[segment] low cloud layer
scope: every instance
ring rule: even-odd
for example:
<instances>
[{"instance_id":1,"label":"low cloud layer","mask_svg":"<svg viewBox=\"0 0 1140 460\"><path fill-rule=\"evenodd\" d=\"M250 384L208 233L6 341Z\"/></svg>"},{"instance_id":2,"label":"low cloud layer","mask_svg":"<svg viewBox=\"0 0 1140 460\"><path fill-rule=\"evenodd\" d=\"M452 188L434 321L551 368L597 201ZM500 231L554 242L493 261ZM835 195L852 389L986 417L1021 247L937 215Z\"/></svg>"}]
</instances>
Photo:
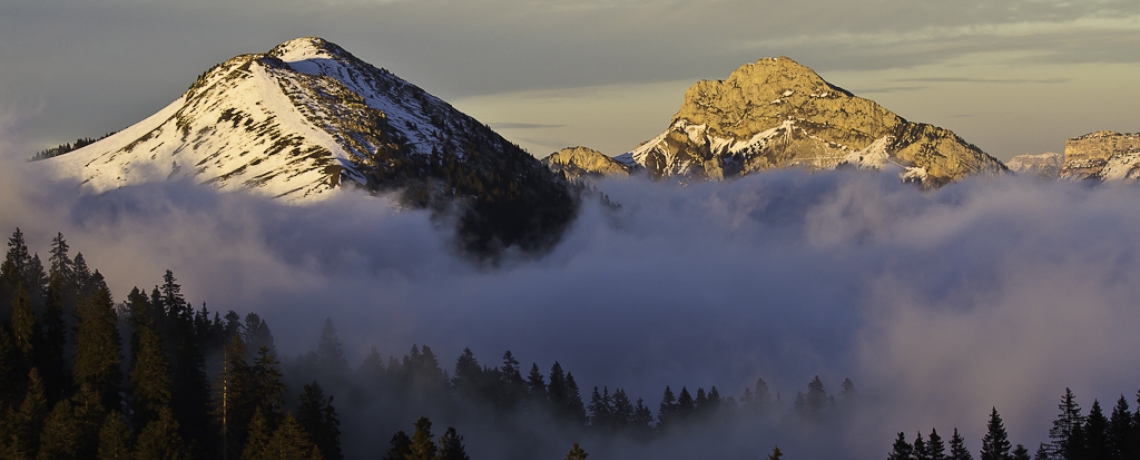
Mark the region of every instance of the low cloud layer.
<instances>
[{"instance_id":1,"label":"low cloud layer","mask_svg":"<svg viewBox=\"0 0 1140 460\"><path fill-rule=\"evenodd\" d=\"M772 172L725 183L667 184L633 180L601 181L600 188L623 206L615 211L588 204L564 241L542 260L511 258L498 269L483 268L453 255L446 222L433 222L425 212L400 210L387 199L350 195L314 206L294 207L240 194L221 194L187 183L150 184L92 196L42 177L40 164L6 163L0 174L0 228L9 233L19 225L42 258L57 230L105 276L119 301L135 285L146 288L160 283L163 270L173 269L189 299L217 311L259 312L268 320L283 354L296 355L314 347L325 316L333 319L354 365L375 345L383 354L404 355L413 343L432 345L448 370L465 345L486 365L511 349L527 368L532 361L545 370L557 359L583 386L623 387L655 408L664 386L718 387L723 395L737 396L761 376L788 401L817 374L833 394L845 376L853 379L868 405L856 433L834 442L855 459L885 455L895 432L959 428L976 451L991 405L1001 411L1014 442L1033 447L1045 438L1059 396L1070 386L1087 408L1096 397L1106 404L1123 392L1130 400L1140 381L1132 360L1140 327L1140 202L1131 186L1051 183L1015 178L968 181L931 192L900 184L892 174Z\"/></svg>"}]
</instances>

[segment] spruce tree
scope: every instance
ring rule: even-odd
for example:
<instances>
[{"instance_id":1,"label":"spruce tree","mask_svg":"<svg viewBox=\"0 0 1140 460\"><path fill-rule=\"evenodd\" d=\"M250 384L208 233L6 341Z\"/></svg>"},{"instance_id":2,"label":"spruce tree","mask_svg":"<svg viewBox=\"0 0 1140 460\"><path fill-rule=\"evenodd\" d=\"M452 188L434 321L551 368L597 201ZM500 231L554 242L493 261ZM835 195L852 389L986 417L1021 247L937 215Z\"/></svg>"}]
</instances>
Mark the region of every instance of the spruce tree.
<instances>
[{"instance_id":1,"label":"spruce tree","mask_svg":"<svg viewBox=\"0 0 1140 460\"><path fill-rule=\"evenodd\" d=\"M1058 408L1060 412L1054 421L1048 435L1052 441L1051 452L1055 457L1068 459L1075 458L1076 452L1080 447L1080 441L1072 442L1074 436L1081 438L1084 419L1079 406L1071 389L1066 388Z\"/></svg>"},{"instance_id":2,"label":"spruce tree","mask_svg":"<svg viewBox=\"0 0 1140 460\"><path fill-rule=\"evenodd\" d=\"M320 366L323 375L335 382L341 382L348 378L350 372L350 368L348 363L344 356L343 348L334 325L330 318L326 318L318 343L317 354L319 358Z\"/></svg>"},{"instance_id":3,"label":"spruce tree","mask_svg":"<svg viewBox=\"0 0 1140 460\"><path fill-rule=\"evenodd\" d=\"M683 386L677 397L677 418L683 421L689 419L694 411L695 405L693 398L685 386Z\"/></svg>"},{"instance_id":4,"label":"spruce tree","mask_svg":"<svg viewBox=\"0 0 1140 460\"><path fill-rule=\"evenodd\" d=\"M1109 427L1106 434L1107 438L1107 446L1110 458L1115 459L1124 459L1129 453L1129 447L1132 442L1133 422L1128 403L1125 397L1121 395L1110 417L1109 423Z\"/></svg>"},{"instance_id":5,"label":"spruce tree","mask_svg":"<svg viewBox=\"0 0 1140 460\"><path fill-rule=\"evenodd\" d=\"M75 422L69 400L62 400L55 404L45 421L42 434L40 436L40 445L37 460L48 460L77 458L80 440L79 428Z\"/></svg>"},{"instance_id":6,"label":"spruce tree","mask_svg":"<svg viewBox=\"0 0 1140 460\"><path fill-rule=\"evenodd\" d=\"M247 435L247 429L257 409L257 400L256 387L252 369L248 364L245 357L246 347L240 335L234 335L224 349L223 367L218 373L215 381L211 411L214 426L218 427L221 438L219 448L232 458L243 452L243 441ZM267 439L271 432L266 428L263 438Z\"/></svg>"},{"instance_id":7,"label":"spruce tree","mask_svg":"<svg viewBox=\"0 0 1140 460\"><path fill-rule=\"evenodd\" d=\"M1104 415L1098 400L1095 400L1086 419L1083 431L1084 433L1084 444L1083 455L1086 458L1099 459L1110 459L1108 427L1109 421Z\"/></svg>"},{"instance_id":8,"label":"spruce tree","mask_svg":"<svg viewBox=\"0 0 1140 460\"><path fill-rule=\"evenodd\" d=\"M0 455L13 458L33 458L39 446L39 438L48 414L47 402L44 393L43 384L36 369L32 368L28 376L28 387L22 402L17 410L9 407L5 416L4 425L7 429L6 439L0 439L1 447Z\"/></svg>"},{"instance_id":9,"label":"spruce tree","mask_svg":"<svg viewBox=\"0 0 1140 460\"><path fill-rule=\"evenodd\" d=\"M987 425L987 433L983 436L980 456L981 460L1009 460L1010 456L1011 444L1009 440L1001 418L995 408L992 409L990 420Z\"/></svg>"},{"instance_id":10,"label":"spruce tree","mask_svg":"<svg viewBox=\"0 0 1140 460\"><path fill-rule=\"evenodd\" d=\"M589 455L586 451L582 449L578 443L574 443L572 449L568 453L565 460L585 460Z\"/></svg>"},{"instance_id":11,"label":"spruce tree","mask_svg":"<svg viewBox=\"0 0 1140 460\"><path fill-rule=\"evenodd\" d=\"M283 414L283 397L285 390L285 386L282 382L283 375L279 368L279 363L275 356L271 354L268 347L262 346L258 351L258 355L251 369L254 386L253 394L257 397L257 407L260 407L271 424L275 424Z\"/></svg>"},{"instance_id":12,"label":"spruce tree","mask_svg":"<svg viewBox=\"0 0 1140 460\"><path fill-rule=\"evenodd\" d=\"M34 311L29 297L22 283L17 285L11 301L12 315L11 319L13 335L17 347L21 352L22 360L28 368L40 366L37 354L41 333L39 321Z\"/></svg>"},{"instance_id":13,"label":"spruce tree","mask_svg":"<svg viewBox=\"0 0 1140 460\"><path fill-rule=\"evenodd\" d=\"M135 457L139 460L160 459L167 459L172 460L186 458L188 454L179 431L179 423L174 419L173 415L169 409L162 408L154 419L150 420L143 428L139 435L134 448Z\"/></svg>"},{"instance_id":14,"label":"spruce tree","mask_svg":"<svg viewBox=\"0 0 1140 460\"><path fill-rule=\"evenodd\" d=\"M79 385L86 385L99 396L99 400L104 408L119 408L120 385L122 380L121 369L122 358L120 352L121 342L117 328L118 320L109 292L105 289L101 288L94 292L93 298L79 309L80 320L76 334L76 354L74 366L75 381ZM102 413L97 419L102 422Z\"/></svg>"},{"instance_id":15,"label":"spruce tree","mask_svg":"<svg viewBox=\"0 0 1140 460\"><path fill-rule=\"evenodd\" d=\"M914 460L913 451L913 447L906 439L905 433L899 432L890 452L888 455L887 460Z\"/></svg>"},{"instance_id":16,"label":"spruce tree","mask_svg":"<svg viewBox=\"0 0 1140 460\"><path fill-rule=\"evenodd\" d=\"M611 420L612 426L620 430L624 430L632 425L635 419L635 408L624 390L619 388L614 393L611 399Z\"/></svg>"},{"instance_id":17,"label":"spruce tree","mask_svg":"<svg viewBox=\"0 0 1140 460\"><path fill-rule=\"evenodd\" d=\"M808 391L805 398L806 402L806 409L809 414L820 414L827 405L828 398L822 382L817 375L808 385Z\"/></svg>"},{"instance_id":18,"label":"spruce tree","mask_svg":"<svg viewBox=\"0 0 1140 460\"><path fill-rule=\"evenodd\" d=\"M772 452L767 458L767 460L781 460L783 455L782 451L780 450L778 446L774 446Z\"/></svg>"},{"instance_id":19,"label":"spruce tree","mask_svg":"<svg viewBox=\"0 0 1140 460\"><path fill-rule=\"evenodd\" d=\"M386 460L408 460L411 454L411 450L412 439L403 431L399 431L391 438L390 443L391 447L383 459Z\"/></svg>"},{"instance_id":20,"label":"spruce tree","mask_svg":"<svg viewBox=\"0 0 1140 460\"><path fill-rule=\"evenodd\" d=\"M6 324L0 323L0 409L17 405L23 396L26 373L21 371L24 367L21 354L12 337Z\"/></svg>"},{"instance_id":21,"label":"spruce tree","mask_svg":"<svg viewBox=\"0 0 1140 460\"><path fill-rule=\"evenodd\" d=\"M297 415L297 421L320 451L326 460L339 460L343 458L340 442L340 422L335 409L332 404L332 396L325 396L322 388L315 381L309 384L304 384Z\"/></svg>"},{"instance_id":22,"label":"spruce tree","mask_svg":"<svg viewBox=\"0 0 1140 460\"><path fill-rule=\"evenodd\" d=\"M439 451L438 460L470 460L470 457L466 454L463 442L463 437L458 435L454 427L448 427L444 435L440 439L439 444Z\"/></svg>"},{"instance_id":23,"label":"spruce tree","mask_svg":"<svg viewBox=\"0 0 1140 460\"><path fill-rule=\"evenodd\" d=\"M308 435L300 426L291 414L287 414L265 447L262 458L278 460L316 460L321 458L320 452L310 440Z\"/></svg>"},{"instance_id":24,"label":"spruce tree","mask_svg":"<svg viewBox=\"0 0 1140 460\"><path fill-rule=\"evenodd\" d=\"M433 436L430 431L432 424L430 420L426 417L422 417L414 424L415 430L411 438L411 443L409 446L409 452L406 456L406 460L438 460L437 453L437 448L433 440Z\"/></svg>"},{"instance_id":25,"label":"spruce tree","mask_svg":"<svg viewBox=\"0 0 1140 460\"><path fill-rule=\"evenodd\" d=\"M260 407L257 407L248 424L247 437L243 440L240 459L243 460L254 460L269 459L266 454L266 450L273 434L273 430L270 426Z\"/></svg>"},{"instance_id":26,"label":"spruce tree","mask_svg":"<svg viewBox=\"0 0 1140 460\"><path fill-rule=\"evenodd\" d=\"M921 433L919 431L913 444L913 458L916 460L931 460L929 451Z\"/></svg>"},{"instance_id":27,"label":"spruce tree","mask_svg":"<svg viewBox=\"0 0 1140 460\"><path fill-rule=\"evenodd\" d=\"M527 379L527 391L528 411L533 414L545 407L547 402L547 388L543 376L536 363L533 363Z\"/></svg>"},{"instance_id":28,"label":"spruce tree","mask_svg":"<svg viewBox=\"0 0 1140 460\"><path fill-rule=\"evenodd\" d=\"M145 302L145 296L141 296L136 289L129 298L138 311L133 312L132 320L135 330L135 343L132 349L131 369L128 379L133 397L131 414L134 425L142 427L157 419L160 411L171 411L172 385L170 366L162 341L145 304L135 304L135 302Z\"/></svg>"},{"instance_id":29,"label":"spruce tree","mask_svg":"<svg viewBox=\"0 0 1140 460\"><path fill-rule=\"evenodd\" d=\"M657 428L662 431L670 427L675 419L678 408L676 398L670 387L667 385L664 391L663 397L659 405L657 420Z\"/></svg>"},{"instance_id":30,"label":"spruce tree","mask_svg":"<svg viewBox=\"0 0 1140 460\"><path fill-rule=\"evenodd\" d=\"M461 355L457 360L451 382L452 389L455 393L474 402L480 395L482 376L482 369L480 365L470 349L465 347Z\"/></svg>"},{"instance_id":31,"label":"spruce tree","mask_svg":"<svg viewBox=\"0 0 1140 460\"><path fill-rule=\"evenodd\" d=\"M964 439L960 435L956 427L954 430L950 444L950 460L972 460L972 455L966 447Z\"/></svg>"},{"instance_id":32,"label":"spruce tree","mask_svg":"<svg viewBox=\"0 0 1140 460\"><path fill-rule=\"evenodd\" d=\"M499 369L500 380L499 385L501 394L500 397L502 409L506 412L512 411L521 404L526 395L526 383L521 374L520 363L509 350L504 353L502 360L502 365Z\"/></svg>"},{"instance_id":33,"label":"spruce tree","mask_svg":"<svg viewBox=\"0 0 1140 460\"><path fill-rule=\"evenodd\" d=\"M125 460L135 458L130 447L130 431L122 415L116 411L111 411L107 416L100 430L99 439L98 455L100 460Z\"/></svg>"},{"instance_id":34,"label":"spruce tree","mask_svg":"<svg viewBox=\"0 0 1140 460\"><path fill-rule=\"evenodd\" d=\"M46 294L47 300L42 328L43 338L40 345L39 355L48 399L53 403L65 398L69 392L70 382L70 376L67 371L67 363L65 357L65 345L68 340L68 328L64 315L66 310L65 301L65 282L62 275L52 275Z\"/></svg>"},{"instance_id":35,"label":"spruce tree","mask_svg":"<svg viewBox=\"0 0 1140 460\"><path fill-rule=\"evenodd\" d=\"M926 449L930 460L947 460L945 448L945 444L935 428L933 427L926 444Z\"/></svg>"},{"instance_id":36,"label":"spruce tree","mask_svg":"<svg viewBox=\"0 0 1140 460\"><path fill-rule=\"evenodd\" d=\"M580 392L572 373L566 373L567 395L566 412L569 416L569 420L575 424L583 427L587 421L585 407Z\"/></svg>"},{"instance_id":37,"label":"spruce tree","mask_svg":"<svg viewBox=\"0 0 1140 460\"><path fill-rule=\"evenodd\" d=\"M1030 455L1026 447L1021 444L1017 444L1011 453L1009 457L1013 460L1032 460Z\"/></svg>"}]
</instances>

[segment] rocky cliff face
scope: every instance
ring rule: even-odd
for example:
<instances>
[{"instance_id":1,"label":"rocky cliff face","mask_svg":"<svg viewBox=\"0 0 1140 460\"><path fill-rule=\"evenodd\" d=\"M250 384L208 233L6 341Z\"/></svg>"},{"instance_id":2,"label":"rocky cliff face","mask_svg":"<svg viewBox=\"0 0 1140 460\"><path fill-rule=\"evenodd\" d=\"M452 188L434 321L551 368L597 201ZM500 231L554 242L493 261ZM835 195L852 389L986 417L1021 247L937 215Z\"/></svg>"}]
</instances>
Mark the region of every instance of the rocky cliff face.
<instances>
[{"instance_id":1,"label":"rocky cliff face","mask_svg":"<svg viewBox=\"0 0 1140 460\"><path fill-rule=\"evenodd\" d=\"M881 169L894 166L901 169L904 178L919 180L929 186L938 186L975 174L995 175L1006 171L1003 164L950 131L926 124L909 122L872 101L858 97L825 81L810 69L786 57L764 59L741 67L724 80L698 82L687 91L682 106L665 132L628 153L629 157L655 178L678 176L719 179L745 175L774 168L797 167L828 169L843 165Z\"/></svg>"},{"instance_id":2,"label":"rocky cliff face","mask_svg":"<svg viewBox=\"0 0 1140 460\"><path fill-rule=\"evenodd\" d=\"M1039 155L1027 154L1016 156L1006 163L1007 167L1013 172L1022 175L1034 176L1047 179L1055 179L1059 177L1064 160L1064 157L1060 154L1048 152Z\"/></svg>"},{"instance_id":3,"label":"rocky cliff face","mask_svg":"<svg viewBox=\"0 0 1140 460\"><path fill-rule=\"evenodd\" d=\"M1091 179L1104 181L1121 180L1134 180L1140 177L1140 133L1123 134L1111 131L1099 131L1066 140L1064 164L1060 174L1062 178L1077 180Z\"/></svg>"},{"instance_id":4,"label":"rocky cliff face","mask_svg":"<svg viewBox=\"0 0 1140 460\"><path fill-rule=\"evenodd\" d=\"M593 149L579 146L566 148L552 154L541 160L551 171L564 173L568 178L577 179L589 176L605 176L612 175L629 176L631 165L620 162Z\"/></svg>"}]
</instances>

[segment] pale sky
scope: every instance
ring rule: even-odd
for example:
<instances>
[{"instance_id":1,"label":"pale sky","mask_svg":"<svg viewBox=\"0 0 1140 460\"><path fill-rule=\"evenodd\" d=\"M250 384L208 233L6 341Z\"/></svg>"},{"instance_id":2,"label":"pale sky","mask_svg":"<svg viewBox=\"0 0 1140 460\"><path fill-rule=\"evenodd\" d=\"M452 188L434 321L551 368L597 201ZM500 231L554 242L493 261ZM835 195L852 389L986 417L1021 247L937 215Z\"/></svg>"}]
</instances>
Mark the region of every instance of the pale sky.
<instances>
[{"instance_id":1,"label":"pale sky","mask_svg":"<svg viewBox=\"0 0 1140 460\"><path fill-rule=\"evenodd\" d=\"M786 55L816 70L825 80L876 101L907 119L947 127L1001 160L1023 153L1061 152L1065 139L1100 129L1140 132L1140 5L1136 0L873 0L804 0L792 2L745 0L598 0L578 2L535 0L325 0L179 1L157 0L0 0L0 133L11 155L27 156L48 146L129 126L173 101L206 69L237 54L265 52L282 41L301 36L320 36L448 101L540 157L566 146L585 145L616 156L663 131L680 105L684 90L699 79L724 79L738 66L765 57Z\"/></svg>"}]
</instances>

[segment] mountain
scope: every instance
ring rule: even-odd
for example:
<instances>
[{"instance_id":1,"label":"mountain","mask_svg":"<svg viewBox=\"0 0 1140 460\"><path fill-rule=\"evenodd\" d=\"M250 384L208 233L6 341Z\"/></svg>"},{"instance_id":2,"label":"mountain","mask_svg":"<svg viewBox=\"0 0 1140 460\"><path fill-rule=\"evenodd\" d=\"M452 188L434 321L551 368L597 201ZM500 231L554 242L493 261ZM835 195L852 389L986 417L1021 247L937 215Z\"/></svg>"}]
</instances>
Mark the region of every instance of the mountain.
<instances>
[{"instance_id":1,"label":"mountain","mask_svg":"<svg viewBox=\"0 0 1140 460\"><path fill-rule=\"evenodd\" d=\"M400 189L405 202L442 211L458 201L465 205L459 227L467 248L485 254L511 244L533 249L550 244L572 218L577 206L572 188L525 151L440 99L382 69L362 61L340 47L321 38L309 37L286 41L266 53L239 55L207 71L178 99L154 115L111 136L69 153L42 161L64 176L76 178L96 192L157 180L184 179L226 190L246 190L298 204L324 200L346 186L377 192Z\"/></svg>"},{"instance_id":2,"label":"mountain","mask_svg":"<svg viewBox=\"0 0 1140 460\"><path fill-rule=\"evenodd\" d=\"M663 133L615 159L638 164L653 178L675 177L721 179L745 175L774 168L801 167L812 169L828 169L844 166L879 169L897 166L905 179L919 181L929 186L939 186L974 174L995 175L1007 170L1002 163L948 130L926 124L910 122L867 99L860 98L827 82L810 69L786 57L764 59L740 67L725 80L698 82L687 90L682 106Z\"/></svg>"},{"instance_id":3,"label":"mountain","mask_svg":"<svg viewBox=\"0 0 1140 460\"><path fill-rule=\"evenodd\" d=\"M543 164L556 173L561 173L572 179L577 179L590 176L604 176L613 175L628 176L637 166L636 164L624 163L590 148L580 146L565 148L546 157L541 160Z\"/></svg>"},{"instance_id":4,"label":"mountain","mask_svg":"<svg viewBox=\"0 0 1140 460\"><path fill-rule=\"evenodd\" d=\"M1097 180L1101 181L1134 180L1140 177L1140 133L1124 134L1112 131L1099 131L1066 140L1064 164L1059 175L1063 178L1074 180Z\"/></svg>"},{"instance_id":5,"label":"mountain","mask_svg":"<svg viewBox=\"0 0 1140 460\"><path fill-rule=\"evenodd\" d=\"M1064 157L1060 154L1050 152L1036 155L1030 154L1025 154L1013 157L1005 165L1013 172L1019 174L1035 176L1047 179L1055 179L1059 178L1064 161Z\"/></svg>"}]
</instances>

